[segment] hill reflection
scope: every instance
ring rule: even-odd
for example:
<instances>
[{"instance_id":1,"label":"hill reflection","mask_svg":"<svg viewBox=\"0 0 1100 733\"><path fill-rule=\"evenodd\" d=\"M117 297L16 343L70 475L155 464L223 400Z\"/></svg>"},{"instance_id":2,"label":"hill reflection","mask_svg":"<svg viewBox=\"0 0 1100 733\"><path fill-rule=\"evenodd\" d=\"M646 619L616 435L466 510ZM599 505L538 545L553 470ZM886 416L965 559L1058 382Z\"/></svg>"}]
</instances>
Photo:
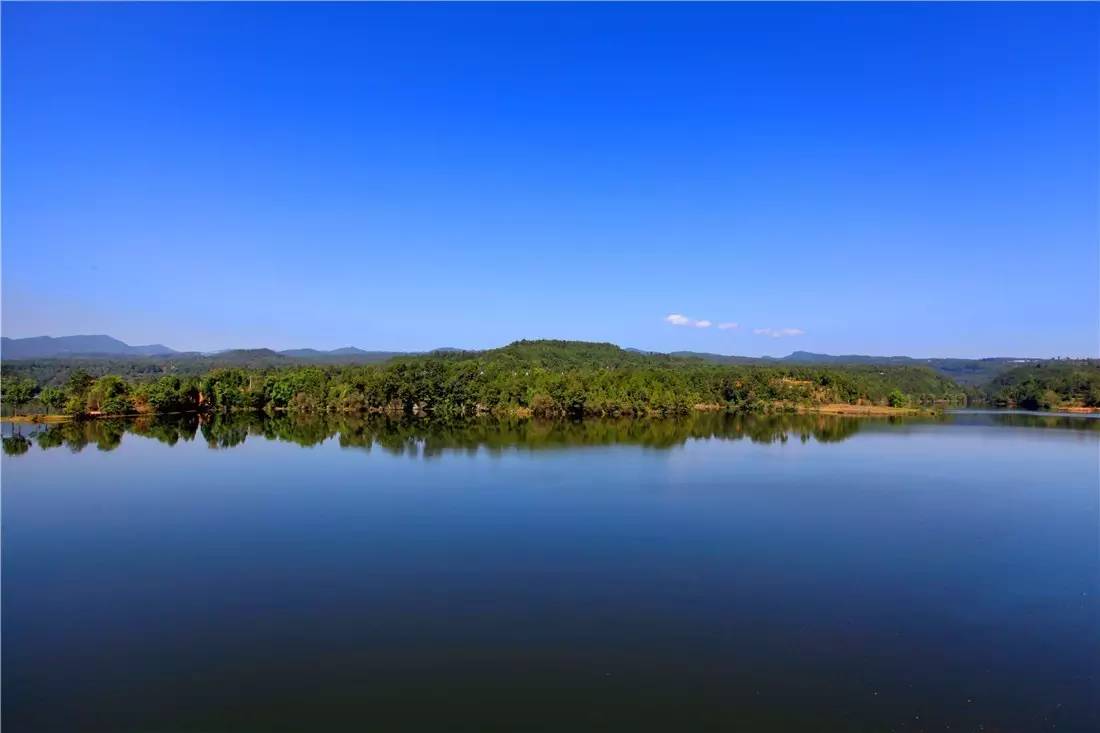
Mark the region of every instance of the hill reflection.
<instances>
[{"instance_id":1,"label":"hill reflection","mask_svg":"<svg viewBox=\"0 0 1100 733\"><path fill-rule=\"evenodd\" d=\"M226 449L241 445L251 438L289 442L308 447L335 439L343 449L382 450L391 454L430 457L449 451L472 451L535 450L627 444L662 450L677 447L692 439L745 440L766 444L788 441L838 443L861 431L902 430L931 422L1057 428L1092 431L1100 430L1100 421L1053 415L1007 414L963 414L929 418L858 418L826 415L701 413L674 419L612 419L573 421L476 419L457 420L393 418L382 416L351 417L331 415L238 413L230 414L195 414L71 422L48 426L8 426L2 447L7 455L25 454L35 444L42 449L65 447L76 453L91 445L106 452L118 447L128 432L170 445L200 440L212 449Z\"/></svg>"}]
</instances>

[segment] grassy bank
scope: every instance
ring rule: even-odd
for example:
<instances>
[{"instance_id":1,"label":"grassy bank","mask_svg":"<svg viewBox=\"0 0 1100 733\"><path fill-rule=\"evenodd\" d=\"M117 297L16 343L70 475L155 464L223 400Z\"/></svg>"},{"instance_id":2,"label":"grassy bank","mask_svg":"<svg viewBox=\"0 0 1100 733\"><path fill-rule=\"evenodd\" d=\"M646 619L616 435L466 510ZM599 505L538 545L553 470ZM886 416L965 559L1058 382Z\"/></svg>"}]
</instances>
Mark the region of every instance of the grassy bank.
<instances>
[{"instance_id":1,"label":"grassy bank","mask_svg":"<svg viewBox=\"0 0 1100 733\"><path fill-rule=\"evenodd\" d=\"M857 416L907 416L930 415L938 414L941 410L934 408L908 407L894 407L882 405L869 405L834 403L811 406L800 406L796 408L795 412L810 414L823 414Z\"/></svg>"},{"instance_id":2,"label":"grassy bank","mask_svg":"<svg viewBox=\"0 0 1100 733\"><path fill-rule=\"evenodd\" d=\"M74 419L73 415L57 414L36 414L34 415L13 415L0 417L0 422L14 423L19 424L46 424L67 422Z\"/></svg>"}]
</instances>

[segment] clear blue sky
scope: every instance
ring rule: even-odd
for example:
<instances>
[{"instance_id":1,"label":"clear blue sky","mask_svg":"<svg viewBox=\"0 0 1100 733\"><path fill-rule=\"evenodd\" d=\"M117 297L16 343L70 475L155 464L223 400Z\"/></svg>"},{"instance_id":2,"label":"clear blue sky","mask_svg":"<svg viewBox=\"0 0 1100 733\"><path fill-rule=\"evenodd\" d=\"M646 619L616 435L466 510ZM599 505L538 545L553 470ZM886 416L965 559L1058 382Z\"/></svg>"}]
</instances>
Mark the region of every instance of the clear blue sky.
<instances>
[{"instance_id":1,"label":"clear blue sky","mask_svg":"<svg viewBox=\"0 0 1100 733\"><path fill-rule=\"evenodd\" d=\"M687 349L754 355L809 351L914 355L1098 355L1099 324L1100 5L1066 5L569 5L3 4L3 333L11 337L107 332L130 343L161 342L182 350L243 346L406 349L495 346L520 338L576 338L661 350Z\"/></svg>"}]
</instances>

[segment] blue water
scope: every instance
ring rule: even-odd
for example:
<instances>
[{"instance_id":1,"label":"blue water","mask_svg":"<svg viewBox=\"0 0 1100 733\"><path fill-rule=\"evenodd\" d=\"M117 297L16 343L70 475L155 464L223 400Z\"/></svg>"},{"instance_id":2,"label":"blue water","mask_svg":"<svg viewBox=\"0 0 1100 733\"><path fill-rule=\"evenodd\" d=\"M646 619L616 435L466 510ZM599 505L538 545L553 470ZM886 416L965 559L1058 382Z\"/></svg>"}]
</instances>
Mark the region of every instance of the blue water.
<instances>
[{"instance_id":1,"label":"blue water","mask_svg":"<svg viewBox=\"0 0 1100 733\"><path fill-rule=\"evenodd\" d=\"M453 424L264 420L68 426L18 439L7 425L3 464L3 722L5 731L144 731L401 730L1094 731L1100 728L1100 433L1087 419L967 414L930 421L704 417L673 423Z\"/></svg>"}]
</instances>

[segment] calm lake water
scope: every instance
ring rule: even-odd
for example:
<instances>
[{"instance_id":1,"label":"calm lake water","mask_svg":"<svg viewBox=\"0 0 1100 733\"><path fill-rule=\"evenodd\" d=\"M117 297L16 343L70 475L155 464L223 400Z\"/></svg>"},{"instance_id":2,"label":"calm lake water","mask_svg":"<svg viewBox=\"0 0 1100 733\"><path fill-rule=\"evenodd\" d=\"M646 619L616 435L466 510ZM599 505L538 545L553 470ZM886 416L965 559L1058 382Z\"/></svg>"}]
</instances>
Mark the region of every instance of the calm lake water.
<instances>
[{"instance_id":1,"label":"calm lake water","mask_svg":"<svg viewBox=\"0 0 1100 733\"><path fill-rule=\"evenodd\" d=\"M367 730L1100 731L1100 421L1073 417L960 414L936 420L895 421L817 417L745 418L706 414L685 422L456 423L243 418L70 424L41 431L3 427L3 722L5 731L363 731Z\"/></svg>"}]
</instances>

